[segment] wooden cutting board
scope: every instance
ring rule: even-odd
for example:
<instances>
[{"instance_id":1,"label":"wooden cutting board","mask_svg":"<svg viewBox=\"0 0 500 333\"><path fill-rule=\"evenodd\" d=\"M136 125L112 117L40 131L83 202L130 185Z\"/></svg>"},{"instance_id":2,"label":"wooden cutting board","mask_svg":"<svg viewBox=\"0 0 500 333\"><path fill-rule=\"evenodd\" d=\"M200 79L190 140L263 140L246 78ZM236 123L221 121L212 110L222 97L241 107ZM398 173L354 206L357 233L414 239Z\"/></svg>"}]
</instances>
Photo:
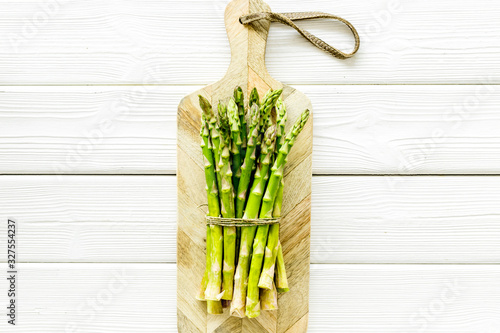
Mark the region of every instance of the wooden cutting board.
<instances>
[{"instance_id":1,"label":"wooden cutting board","mask_svg":"<svg viewBox=\"0 0 500 333\"><path fill-rule=\"evenodd\" d=\"M283 96L288 112L288 130L302 112L306 109L312 110L310 101L306 96L290 86L285 85L270 76L265 66L265 51L270 22L262 20L245 27L239 21L240 16L255 12L270 11L269 6L260 0L235 0L226 7L225 22L231 49L231 61L228 71L222 80L193 93L182 100L178 109L178 171L178 233L177 262L178 266L177 291L178 332L225 332L229 333L292 332L302 333L307 331L308 315L309 289L312 153L312 115L299 137L289 156L285 172L285 190L283 203L280 239L282 243L288 276L290 292L279 295L279 311L262 311L260 317L254 319L230 317L227 308L222 316L208 315L206 311L206 303L196 300L195 296L205 269L205 251L206 231L205 220L206 208L202 205L207 203L202 153L200 143L201 110L198 103L198 94L208 98L215 107L220 99L225 100L232 96L234 88L241 85L247 98L252 88L256 87L262 97L269 89L283 89Z\"/></svg>"}]
</instances>

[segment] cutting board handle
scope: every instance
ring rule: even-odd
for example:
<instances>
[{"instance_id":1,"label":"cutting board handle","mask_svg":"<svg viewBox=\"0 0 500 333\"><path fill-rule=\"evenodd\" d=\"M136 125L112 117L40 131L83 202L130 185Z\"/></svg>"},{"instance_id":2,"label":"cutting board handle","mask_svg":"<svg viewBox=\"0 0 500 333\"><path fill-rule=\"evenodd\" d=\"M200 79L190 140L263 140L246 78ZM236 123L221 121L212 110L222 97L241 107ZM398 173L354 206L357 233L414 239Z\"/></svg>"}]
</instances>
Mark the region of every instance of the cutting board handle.
<instances>
[{"instance_id":1,"label":"cutting board handle","mask_svg":"<svg viewBox=\"0 0 500 333\"><path fill-rule=\"evenodd\" d=\"M246 71L249 67L255 72L256 76L263 77L270 77L265 66L265 56L267 40L270 27L270 22L266 20L262 20L246 26L240 23L240 17L251 13L269 11L272 9L263 0L234 0L227 5L225 13L225 24L230 45L231 51L231 63L227 75L233 76L242 71Z\"/></svg>"}]
</instances>

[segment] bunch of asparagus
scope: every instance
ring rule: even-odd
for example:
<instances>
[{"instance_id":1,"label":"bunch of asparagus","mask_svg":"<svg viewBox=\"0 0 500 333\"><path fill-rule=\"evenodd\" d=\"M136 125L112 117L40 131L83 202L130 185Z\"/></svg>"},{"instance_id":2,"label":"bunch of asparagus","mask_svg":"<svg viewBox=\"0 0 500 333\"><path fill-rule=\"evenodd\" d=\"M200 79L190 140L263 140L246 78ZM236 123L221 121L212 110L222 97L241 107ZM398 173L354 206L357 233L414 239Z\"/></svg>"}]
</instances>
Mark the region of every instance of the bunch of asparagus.
<instances>
[{"instance_id":1,"label":"bunch of asparagus","mask_svg":"<svg viewBox=\"0 0 500 333\"><path fill-rule=\"evenodd\" d=\"M227 104L219 102L216 112L206 98L199 96L200 105L202 110L201 143L205 164L205 173L208 204L208 216L213 217L252 219L280 218L284 187L283 174L288 155L296 139L308 120L310 110L305 110L288 133L284 133L288 114L281 96L282 90L269 91L261 101L257 89L252 89L246 109L242 90L239 86ZM207 311L211 314L222 314L224 307L230 307L230 314L234 316L254 318L260 315L260 310L275 310L278 306L277 300L278 294L289 290L281 245L279 241L279 224L239 227L214 225L207 225L206 254L206 267L197 299L207 301Z\"/></svg>"}]
</instances>

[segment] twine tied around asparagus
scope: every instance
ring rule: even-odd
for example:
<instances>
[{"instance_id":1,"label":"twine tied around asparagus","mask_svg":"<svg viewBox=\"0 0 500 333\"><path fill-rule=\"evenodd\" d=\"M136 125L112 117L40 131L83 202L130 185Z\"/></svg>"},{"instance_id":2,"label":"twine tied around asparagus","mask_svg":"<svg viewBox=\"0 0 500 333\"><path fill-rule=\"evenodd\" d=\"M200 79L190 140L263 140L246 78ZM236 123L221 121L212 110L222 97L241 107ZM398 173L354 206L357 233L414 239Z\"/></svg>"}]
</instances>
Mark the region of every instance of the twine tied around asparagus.
<instances>
[{"instance_id":1,"label":"twine tied around asparagus","mask_svg":"<svg viewBox=\"0 0 500 333\"><path fill-rule=\"evenodd\" d=\"M256 226L265 225L280 224L280 218L269 218L255 219L233 218L228 218L216 217L206 216L206 221L207 225L217 225L229 227L229 226L240 227Z\"/></svg>"},{"instance_id":2,"label":"twine tied around asparagus","mask_svg":"<svg viewBox=\"0 0 500 333\"><path fill-rule=\"evenodd\" d=\"M290 26L296 30L313 45L339 59L347 59L351 57L359 50L360 44L360 38L358 33L354 26L348 21L340 17L331 14L320 12L306 12L284 13L262 12L256 12L258 13L253 13L240 17L240 23L246 25L259 20L265 19L271 22L278 22ZM321 19L319 18L333 19L341 22L349 28L353 34L355 41L355 45L353 51L350 53L345 53L335 48L309 32L297 26L293 21L315 19Z\"/></svg>"}]
</instances>

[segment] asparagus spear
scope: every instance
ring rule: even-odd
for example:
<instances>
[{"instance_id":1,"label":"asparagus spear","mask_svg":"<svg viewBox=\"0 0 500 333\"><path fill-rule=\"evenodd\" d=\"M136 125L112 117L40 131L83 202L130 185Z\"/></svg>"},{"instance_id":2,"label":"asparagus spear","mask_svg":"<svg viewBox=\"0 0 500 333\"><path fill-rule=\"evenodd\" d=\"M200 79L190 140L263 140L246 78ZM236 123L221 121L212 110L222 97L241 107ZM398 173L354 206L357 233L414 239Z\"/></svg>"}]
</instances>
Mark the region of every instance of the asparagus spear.
<instances>
[{"instance_id":1,"label":"asparagus spear","mask_svg":"<svg viewBox=\"0 0 500 333\"><path fill-rule=\"evenodd\" d=\"M211 251L212 246L211 239L211 230L210 226L207 226L207 260L206 279L205 288L208 283L208 281L211 263ZM223 314L223 311L222 302L220 301L207 300L207 312L210 314L218 315ZM203 293L198 296L205 298ZM202 291L205 292L205 290Z\"/></svg>"},{"instance_id":2,"label":"asparagus spear","mask_svg":"<svg viewBox=\"0 0 500 333\"><path fill-rule=\"evenodd\" d=\"M278 154L281 147L284 143L286 138L286 135L285 128L288 116L287 114L285 105L283 100L280 96L277 101L276 103L277 121L277 129L276 150L276 154Z\"/></svg>"},{"instance_id":3,"label":"asparagus spear","mask_svg":"<svg viewBox=\"0 0 500 333\"><path fill-rule=\"evenodd\" d=\"M241 176L241 152L242 144L241 135L242 127L240 123L240 119L238 115L238 107L235 100L231 99L228 104L227 109L227 117L229 122L230 130L231 146L230 150L232 155L232 180L233 186L236 190L238 188L239 180Z\"/></svg>"},{"instance_id":4,"label":"asparagus spear","mask_svg":"<svg viewBox=\"0 0 500 333\"><path fill-rule=\"evenodd\" d=\"M232 173L230 160L231 132L229 116L235 112L236 105L232 99L228 105L229 114L219 112L220 138L220 152L219 167L221 178L221 213L224 218L232 218L235 216L234 211L234 190L232 182ZM236 227L223 227L224 239L224 258L223 271L222 290L223 294L222 299L231 301L233 292L233 281L235 261L235 251L236 231ZM224 111L225 107L218 110Z\"/></svg>"},{"instance_id":5,"label":"asparagus spear","mask_svg":"<svg viewBox=\"0 0 500 333\"><path fill-rule=\"evenodd\" d=\"M240 132L241 142L242 142L241 146L241 150L240 152L241 156L245 156L245 152L247 144L247 125L244 104L244 96L241 87L239 87L235 89L234 94L234 98L236 103L238 107L238 114L240 122L241 129ZM236 185L235 188L237 188Z\"/></svg>"},{"instance_id":6,"label":"asparagus spear","mask_svg":"<svg viewBox=\"0 0 500 333\"><path fill-rule=\"evenodd\" d=\"M263 195L269 176L268 172L269 168L270 158L274 151L276 132L274 126L266 131L261 148L261 153L245 212L243 218L250 219L256 219L258 215ZM257 227L249 226L251 227L242 227L239 258L235 276L235 281L233 298L230 311L231 315L243 318L245 315L246 293L247 281L250 257L253 241Z\"/></svg>"},{"instance_id":7,"label":"asparagus spear","mask_svg":"<svg viewBox=\"0 0 500 333\"><path fill-rule=\"evenodd\" d=\"M241 141L241 145L239 148L239 152L237 158L233 157L233 185L235 190L238 190L238 187L241 176L241 165L242 161L245 157L247 144L247 124L244 105L244 100L243 91L241 87L237 87L234 92L234 98L238 109L239 127L239 133L240 135L239 140L235 140L234 135L233 136L233 142ZM239 244L241 233L241 229L238 227L236 227L236 253L240 252L239 251Z\"/></svg>"},{"instance_id":8,"label":"asparagus spear","mask_svg":"<svg viewBox=\"0 0 500 333\"><path fill-rule=\"evenodd\" d=\"M214 161L216 162L214 167L217 179L217 183L219 190L221 187L221 179L218 166L219 157L220 135L219 125L217 119L217 117L213 110L212 106L207 99L200 95L199 98L201 107L203 112L206 116L209 123L209 127L211 139L213 155ZM225 106L219 102L218 109L219 113L221 112L225 113Z\"/></svg>"},{"instance_id":9,"label":"asparagus spear","mask_svg":"<svg viewBox=\"0 0 500 333\"><path fill-rule=\"evenodd\" d=\"M242 161L245 157L247 144L247 126L245 113L243 92L241 87L237 87L234 92L234 99L237 107L237 111L234 115L230 116L230 120L232 119L231 127L233 144L232 150L233 154L232 164L233 174L233 186L236 192L237 191L242 172L241 167ZM239 253L239 246L241 230L239 227L236 227L236 244L235 253ZM239 133L238 137L234 136ZM238 152L234 151L238 148Z\"/></svg>"},{"instance_id":10,"label":"asparagus spear","mask_svg":"<svg viewBox=\"0 0 500 333\"><path fill-rule=\"evenodd\" d=\"M260 218L270 218L273 214L274 204L281 181L283 177L283 170L287 160L288 155L295 142L298 135L304 127L309 117L309 110L306 110L297 121L287 136L285 142L281 148L274 163L269 181L262 203L260 214ZM260 315L259 289L258 284L260 276L266 243L269 229L269 225L260 225L257 230L253 245L253 251L250 269L247 294L246 314L250 319Z\"/></svg>"},{"instance_id":11,"label":"asparagus spear","mask_svg":"<svg viewBox=\"0 0 500 333\"><path fill-rule=\"evenodd\" d=\"M216 151L212 145L210 139L211 132L215 132L215 130L209 122L214 117L212 108L208 101L204 97L200 96L200 105L203 105L202 124L201 133L202 141L201 145L205 163L205 169L206 187L208 202L209 216L214 216L216 217L220 215L219 196L215 173L215 164L214 155L217 154Z\"/></svg>"},{"instance_id":12,"label":"asparagus spear","mask_svg":"<svg viewBox=\"0 0 500 333\"><path fill-rule=\"evenodd\" d=\"M276 263L276 286L279 293L284 293L289 291L289 288L286 273L285 265L283 256L282 247L280 242L278 242L278 251Z\"/></svg>"},{"instance_id":13,"label":"asparagus spear","mask_svg":"<svg viewBox=\"0 0 500 333\"><path fill-rule=\"evenodd\" d=\"M250 115L249 124L249 128L247 140L247 147L241 168L239 169L240 175L238 185L234 184L237 191L236 202L236 217L240 219L243 215L243 212L247 197L248 189L251 180L252 172L255 166L257 137L259 136L258 126L260 118L260 109L256 103L252 103L249 114ZM237 245L236 243L237 253L239 252L241 237L241 228L237 226Z\"/></svg>"},{"instance_id":14,"label":"asparagus spear","mask_svg":"<svg viewBox=\"0 0 500 333\"><path fill-rule=\"evenodd\" d=\"M208 300L207 305L207 311L212 314L222 314L222 306L216 295L220 292L220 273L222 261L222 243L220 227L214 226L207 226L207 265L202 284L205 294L203 298ZM201 96L199 96L201 108L203 109L201 133L202 141L201 145L205 164L205 169L206 187L208 203L208 215L216 217L220 216L219 197L215 172L215 166L213 152L210 139L210 125L209 121L213 116L213 111L209 102ZM198 295L200 299L202 295Z\"/></svg>"},{"instance_id":15,"label":"asparagus spear","mask_svg":"<svg viewBox=\"0 0 500 333\"><path fill-rule=\"evenodd\" d=\"M258 286L264 289L272 289L273 283L276 259L278 250L279 236L279 224L270 225L268 239L265 251L264 263ZM277 131L277 155L281 147L284 143L286 139L285 126L286 126L287 116L286 109L283 101L280 97L276 103L277 121L278 126ZM284 180L282 177L274 204L273 211L273 217L277 218L281 217L281 208L283 199L284 185Z\"/></svg>"},{"instance_id":16,"label":"asparagus spear","mask_svg":"<svg viewBox=\"0 0 500 333\"><path fill-rule=\"evenodd\" d=\"M269 227L268 225L260 225L257 229L253 244L253 248L248 280L246 310L246 317L253 318L260 316L260 311L259 290L258 283L261 271L264 254ZM262 213L260 218L263 218Z\"/></svg>"},{"instance_id":17,"label":"asparagus spear","mask_svg":"<svg viewBox=\"0 0 500 333\"><path fill-rule=\"evenodd\" d=\"M268 289L272 288L275 271L275 266L277 259L278 250L279 246L279 224L272 224L269 229L269 234L265 251L265 255L263 268L260 277L258 284L259 288ZM283 192L284 184L282 179L274 204L273 215L274 218L278 218L281 217L281 208L283 197ZM286 279L286 271L285 274Z\"/></svg>"},{"instance_id":18,"label":"asparagus spear","mask_svg":"<svg viewBox=\"0 0 500 333\"><path fill-rule=\"evenodd\" d=\"M236 217L240 218L243 216L243 212L246 201L249 186L256 157L256 152L257 138L259 134L258 128L260 117L260 108L255 104L253 104L250 110L250 125L248 134L246 155L245 156L243 164L241 167L241 175L239 183L236 201Z\"/></svg>"}]
</instances>

